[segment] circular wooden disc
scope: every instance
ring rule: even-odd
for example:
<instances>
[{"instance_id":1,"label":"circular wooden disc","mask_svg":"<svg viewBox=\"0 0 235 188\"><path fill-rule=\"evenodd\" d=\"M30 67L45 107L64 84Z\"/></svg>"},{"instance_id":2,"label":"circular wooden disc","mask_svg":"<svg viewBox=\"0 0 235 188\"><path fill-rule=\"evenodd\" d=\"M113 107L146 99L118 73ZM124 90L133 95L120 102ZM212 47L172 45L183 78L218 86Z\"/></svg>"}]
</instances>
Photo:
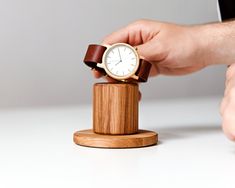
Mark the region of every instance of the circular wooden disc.
<instances>
[{"instance_id":1,"label":"circular wooden disc","mask_svg":"<svg viewBox=\"0 0 235 188\"><path fill-rule=\"evenodd\" d=\"M79 131L74 133L74 137L73 138L75 143L82 146L94 147L105 148L132 148L148 146L157 144L158 139L158 135L156 132L144 130L139 130L138 133L129 135L109 135L97 134L93 132L93 130L89 129L91 130L85 130Z\"/></svg>"}]
</instances>

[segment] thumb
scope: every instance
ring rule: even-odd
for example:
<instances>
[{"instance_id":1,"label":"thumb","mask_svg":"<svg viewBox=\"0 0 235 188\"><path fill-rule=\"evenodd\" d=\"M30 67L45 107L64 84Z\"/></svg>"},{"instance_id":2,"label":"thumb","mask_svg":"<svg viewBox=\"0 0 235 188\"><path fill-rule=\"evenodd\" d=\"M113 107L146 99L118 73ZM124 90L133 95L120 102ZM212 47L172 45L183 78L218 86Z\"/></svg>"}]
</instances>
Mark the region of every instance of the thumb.
<instances>
[{"instance_id":1,"label":"thumb","mask_svg":"<svg viewBox=\"0 0 235 188\"><path fill-rule=\"evenodd\" d=\"M157 62L161 61L165 59L167 55L167 52L163 47L162 43L160 41L152 39L152 40L149 41L143 44L135 46L139 55L143 58L151 62Z\"/></svg>"}]
</instances>

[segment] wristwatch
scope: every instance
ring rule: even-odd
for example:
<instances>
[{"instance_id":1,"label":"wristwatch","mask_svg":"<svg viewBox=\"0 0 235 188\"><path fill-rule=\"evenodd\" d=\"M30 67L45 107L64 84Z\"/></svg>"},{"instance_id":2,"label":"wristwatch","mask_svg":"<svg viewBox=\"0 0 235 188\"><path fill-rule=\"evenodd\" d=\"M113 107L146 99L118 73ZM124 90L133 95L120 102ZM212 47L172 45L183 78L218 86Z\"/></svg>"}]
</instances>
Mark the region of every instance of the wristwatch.
<instances>
[{"instance_id":1,"label":"wristwatch","mask_svg":"<svg viewBox=\"0 0 235 188\"><path fill-rule=\"evenodd\" d=\"M84 59L84 63L93 69L95 69L102 73L103 75L107 75L114 79L121 81L125 81L134 80L141 82L146 82L148 78L150 71L151 67L151 63L145 60L138 55L137 49L128 44L124 43L118 43L111 45L101 45L93 44L89 45Z\"/></svg>"}]
</instances>

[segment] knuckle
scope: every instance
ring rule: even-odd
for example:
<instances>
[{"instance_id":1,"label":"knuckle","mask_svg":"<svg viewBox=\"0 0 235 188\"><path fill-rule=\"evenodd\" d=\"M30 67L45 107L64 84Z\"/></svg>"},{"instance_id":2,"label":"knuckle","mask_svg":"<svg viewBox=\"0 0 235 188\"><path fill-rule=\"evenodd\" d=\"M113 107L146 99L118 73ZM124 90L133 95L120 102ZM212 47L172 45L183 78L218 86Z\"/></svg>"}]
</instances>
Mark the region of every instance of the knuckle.
<instances>
[{"instance_id":1,"label":"knuckle","mask_svg":"<svg viewBox=\"0 0 235 188\"><path fill-rule=\"evenodd\" d=\"M230 79L232 75L232 73L231 69L228 69L226 72L226 79Z\"/></svg>"},{"instance_id":2,"label":"knuckle","mask_svg":"<svg viewBox=\"0 0 235 188\"><path fill-rule=\"evenodd\" d=\"M227 137L231 140L235 141L235 128L230 125L232 124L228 121L224 120L223 125L223 131Z\"/></svg>"},{"instance_id":3,"label":"knuckle","mask_svg":"<svg viewBox=\"0 0 235 188\"><path fill-rule=\"evenodd\" d=\"M234 112L235 112L234 108L232 108L229 104L229 106L225 108L222 116L223 121L223 125L222 125L224 133L226 134L229 139L234 140L235 140L235 126L234 122L235 124Z\"/></svg>"},{"instance_id":4,"label":"knuckle","mask_svg":"<svg viewBox=\"0 0 235 188\"><path fill-rule=\"evenodd\" d=\"M235 141L235 131L231 133L230 132L229 138L233 141Z\"/></svg>"},{"instance_id":5,"label":"knuckle","mask_svg":"<svg viewBox=\"0 0 235 188\"><path fill-rule=\"evenodd\" d=\"M234 87L232 88L231 88L228 95L229 95L229 98L230 102L234 103L235 101L235 87Z\"/></svg>"},{"instance_id":6,"label":"knuckle","mask_svg":"<svg viewBox=\"0 0 235 188\"><path fill-rule=\"evenodd\" d=\"M140 19L138 20L137 20L131 24L129 25L132 27L140 27L147 26L145 25L149 22L148 21L147 19Z\"/></svg>"},{"instance_id":7,"label":"knuckle","mask_svg":"<svg viewBox=\"0 0 235 188\"><path fill-rule=\"evenodd\" d=\"M230 66L226 72L226 77L227 79L231 79L235 74L235 64L234 64L230 65Z\"/></svg>"}]
</instances>

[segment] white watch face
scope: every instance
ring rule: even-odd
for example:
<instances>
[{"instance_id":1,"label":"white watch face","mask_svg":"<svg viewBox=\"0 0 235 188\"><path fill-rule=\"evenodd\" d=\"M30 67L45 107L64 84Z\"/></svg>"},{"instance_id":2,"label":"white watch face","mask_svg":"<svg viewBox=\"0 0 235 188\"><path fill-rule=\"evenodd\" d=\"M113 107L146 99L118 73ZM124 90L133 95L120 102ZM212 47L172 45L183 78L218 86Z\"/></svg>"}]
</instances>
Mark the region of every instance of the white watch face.
<instances>
[{"instance_id":1,"label":"white watch face","mask_svg":"<svg viewBox=\"0 0 235 188\"><path fill-rule=\"evenodd\" d=\"M138 55L137 54L134 48L126 44L119 43L110 47L106 52L104 56L104 61L107 72L111 74L110 76L111 76L118 79L127 78L129 77L127 76L133 75L136 71L139 65L138 61L139 61Z\"/></svg>"}]
</instances>

